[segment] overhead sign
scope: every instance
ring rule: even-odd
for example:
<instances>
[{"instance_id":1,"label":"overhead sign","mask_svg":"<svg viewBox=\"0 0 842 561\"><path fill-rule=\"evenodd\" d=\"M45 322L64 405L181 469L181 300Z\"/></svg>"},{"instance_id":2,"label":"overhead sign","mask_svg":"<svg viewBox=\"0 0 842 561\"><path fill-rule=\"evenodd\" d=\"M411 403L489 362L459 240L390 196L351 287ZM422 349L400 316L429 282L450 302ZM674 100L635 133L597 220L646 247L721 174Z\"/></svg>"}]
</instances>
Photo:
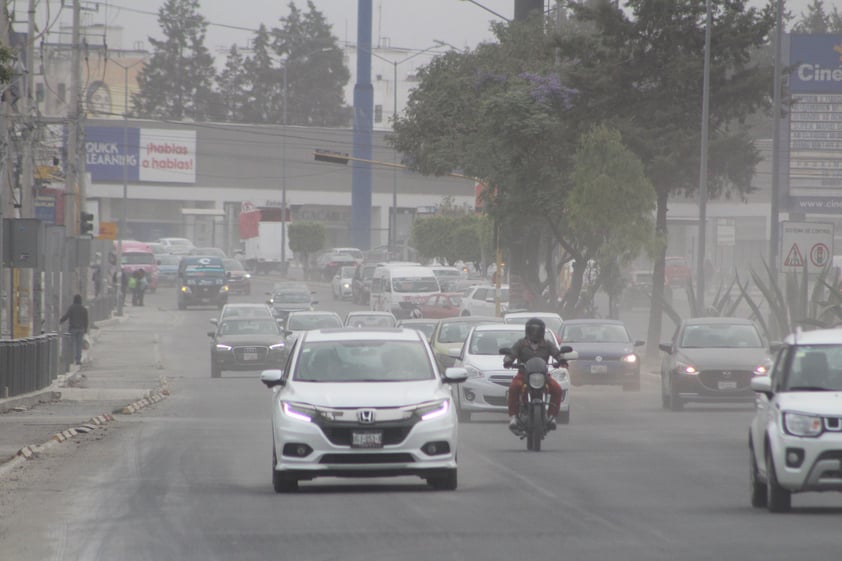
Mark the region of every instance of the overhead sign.
<instances>
[{"instance_id":1,"label":"overhead sign","mask_svg":"<svg viewBox=\"0 0 842 561\"><path fill-rule=\"evenodd\" d=\"M789 195L795 209L804 212L837 213L842 205L842 34L792 34L790 38L789 65L791 69L789 87L793 100L788 112L789 155L788 166Z\"/></svg>"},{"instance_id":2,"label":"overhead sign","mask_svg":"<svg viewBox=\"0 0 842 561\"><path fill-rule=\"evenodd\" d=\"M85 127L86 172L90 173L92 182L119 182L125 178L130 182L185 183L196 183L196 132L192 130L131 128L125 130L121 127Z\"/></svg>"},{"instance_id":3,"label":"overhead sign","mask_svg":"<svg viewBox=\"0 0 842 561\"><path fill-rule=\"evenodd\" d=\"M781 223L782 241L782 246L780 254L782 257L781 272L803 272L806 267L807 273L818 273L825 269L831 262L833 253L832 249L834 229L833 224L827 223L785 221Z\"/></svg>"}]
</instances>

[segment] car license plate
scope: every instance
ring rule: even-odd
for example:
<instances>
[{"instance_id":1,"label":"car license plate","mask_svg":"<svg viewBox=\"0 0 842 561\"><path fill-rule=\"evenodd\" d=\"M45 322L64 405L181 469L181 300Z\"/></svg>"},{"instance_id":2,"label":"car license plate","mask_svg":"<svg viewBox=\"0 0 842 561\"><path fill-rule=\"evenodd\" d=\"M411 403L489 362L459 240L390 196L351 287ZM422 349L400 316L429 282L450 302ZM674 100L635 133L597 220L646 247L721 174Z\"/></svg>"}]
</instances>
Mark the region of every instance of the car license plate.
<instances>
[{"instance_id":1,"label":"car license plate","mask_svg":"<svg viewBox=\"0 0 842 561\"><path fill-rule=\"evenodd\" d=\"M737 389L737 381L719 381L718 384L718 389L721 390L728 390Z\"/></svg>"},{"instance_id":2,"label":"car license plate","mask_svg":"<svg viewBox=\"0 0 842 561\"><path fill-rule=\"evenodd\" d=\"M258 353L252 352L246 352L242 354L244 362L245 361L254 361L259 359Z\"/></svg>"},{"instance_id":3,"label":"car license plate","mask_svg":"<svg viewBox=\"0 0 842 561\"><path fill-rule=\"evenodd\" d=\"M607 365L591 365L590 368L590 372L593 374L603 374L607 373L608 370Z\"/></svg>"},{"instance_id":4,"label":"car license plate","mask_svg":"<svg viewBox=\"0 0 842 561\"><path fill-rule=\"evenodd\" d=\"M379 432L352 432L352 447L357 448L382 448L383 445L382 440L382 432L378 431Z\"/></svg>"},{"instance_id":5,"label":"car license plate","mask_svg":"<svg viewBox=\"0 0 842 561\"><path fill-rule=\"evenodd\" d=\"M204 303L206 303L210 301L210 298L206 297L202 297L201 300Z\"/></svg>"}]
</instances>

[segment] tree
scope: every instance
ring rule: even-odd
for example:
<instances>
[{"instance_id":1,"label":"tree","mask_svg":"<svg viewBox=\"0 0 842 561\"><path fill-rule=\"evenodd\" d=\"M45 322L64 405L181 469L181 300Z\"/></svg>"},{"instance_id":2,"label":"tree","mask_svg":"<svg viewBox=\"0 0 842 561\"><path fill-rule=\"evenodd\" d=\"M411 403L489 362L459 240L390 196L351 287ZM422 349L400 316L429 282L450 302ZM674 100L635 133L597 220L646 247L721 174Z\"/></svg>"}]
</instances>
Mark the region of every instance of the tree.
<instances>
[{"instance_id":1,"label":"tree","mask_svg":"<svg viewBox=\"0 0 842 561\"><path fill-rule=\"evenodd\" d=\"M667 234L667 203L671 194L692 193L698 185L701 109L705 24L705 4L691 0L629 0L623 10L605 0L588 5L570 4L577 19L590 25L592 31L559 37L558 43L562 56L569 62L567 77L571 86L581 92L573 111L577 120L608 123L619 130L627 146L640 158L656 192L656 233L664 240ZM765 45L774 26L774 12L769 5L761 10L748 7L745 0L712 0L710 134L708 182L709 195L743 197L751 191L751 179L760 155L741 124L749 114L768 109L771 98L772 67L753 62L749 53ZM661 329L665 247L662 243L656 254L648 340L650 357L656 353Z\"/></svg>"},{"instance_id":2,"label":"tree","mask_svg":"<svg viewBox=\"0 0 842 561\"><path fill-rule=\"evenodd\" d=\"M582 247L582 253L596 262L599 275L597 286L604 286L610 297L609 316L616 317L615 301L622 286L619 282L620 268L628 264L644 250L651 250L654 240L654 226L652 217L655 206L655 191L645 174L641 161L624 146L620 133L601 124L583 135L573 161L572 188L567 197L568 226L575 234L575 239Z\"/></svg>"},{"instance_id":3,"label":"tree","mask_svg":"<svg viewBox=\"0 0 842 561\"><path fill-rule=\"evenodd\" d=\"M225 67L216 79L220 102L222 107L220 114L221 118L227 121L240 122L244 120L245 112L249 105L244 94L244 86L249 83L250 78L244 67L244 60L236 45L232 45L227 57Z\"/></svg>"},{"instance_id":4,"label":"tree","mask_svg":"<svg viewBox=\"0 0 842 561\"><path fill-rule=\"evenodd\" d=\"M281 19L281 27L272 30L274 52L279 57L284 57L287 75L287 115L289 124L317 126L335 126L348 124L351 112L344 104L344 87L350 78L350 74L343 61L343 53L324 16L311 1L307 1L307 11L303 12L290 2L289 15Z\"/></svg>"},{"instance_id":5,"label":"tree","mask_svg":"<svg viewBox=\"0 0 842 561\"><path fill-rule=\"evenodd\" d=\"M132 95L134 110L138 117L180 120L187 118L199 121L208 119L219 106L213 91L214 72L213 59L203 43L208 23L198 12L199 0L168 0L158 11L158 21L165 38L161 40L149 37L154 53L138 75L139 91Z\"/></svg>"},{"instance_id":6,"label":"tree","mask_svg":"<svg viewBox=\"0 0 842 561\"><path fill-rule=\"evenodd\" d=\"M811 4L807 6L807 13L802 13L800 19L793 27L793 32L802 33L820 34L827 33L837 33L842 31L842 15L839 11L837 6L833 6L831 13L826 12L823 0L813 0Z\"/></svg>"},{"instance_id":7,"label":"tree","mask_svg":"<svg viewBox=\"0 0 842 561\"><path fill-rule=\"evenodd\" d=\"M476 215L450 213L417 219L413 224L412 235L412 244L422 257L433 259L451 265L457 261L480 262L484 251L483 244L485 231L488 222L485 217Z\"/></svg>"},{"instance_id":8,"label":"tree","mask_svg":"<svg viewBox=\"0 0 842 561\"><path fill-rule=\"evenodd\" d=\"M273 60L274 55L271 34L264 25L261 25L255 35L252 45L253 54L244 61L245 74L249 77L249 82L244 89L244 94L247 100L243 118L244 122L261 123L282 123L282 74Z\"/></svg>"},{"instance_id":9,"label":"tree","mask_svg":"<svg viewBox=\"0 0 842 561\"><path fill-rule=\"evenodd\" d=\"M324 246L326 237L326 231L323 224L314 222L293 222L288 225L289 247L302 262L305 272L305 276L309 276L310 259L310 255L321 250Z\"/></svg>"}]
</instances>

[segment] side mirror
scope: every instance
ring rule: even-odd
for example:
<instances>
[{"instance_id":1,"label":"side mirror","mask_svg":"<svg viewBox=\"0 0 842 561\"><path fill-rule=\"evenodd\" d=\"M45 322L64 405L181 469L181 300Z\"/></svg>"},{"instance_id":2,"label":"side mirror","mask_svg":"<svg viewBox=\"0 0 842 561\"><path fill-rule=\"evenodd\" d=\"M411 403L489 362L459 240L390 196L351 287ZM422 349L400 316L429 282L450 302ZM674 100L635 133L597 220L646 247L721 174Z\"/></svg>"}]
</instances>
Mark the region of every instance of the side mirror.
<instances>
[{"instance_id":1,"label":"side mirror","mask_svg":"<svg viewBox=\"0 0 842 561\"><path fill-rule=\"evenodd\" d=\"M212 324L216 325L218 322L218 318L210 318L209 321Z\"/></svg>"},{"instance_id":2,"label":"side mirror","mask_svg":"<svg viewBox=\"0 0 842 561\"><path fill-rule=\"evenodd\" d=\"M445 383L453 384L456 383L461 383L467 381L468 373L466 369L461 367L450 367L445 370L444 379Z\"/></svg>"},{"instance_id":3,"label":"side mirror","mask_svg":"<svg viewBox=\"0 0 842 561\"><path fill-rule=\"evenodd\" d=\"M767 376L754 376L750 382L750 386L752 391L764 394L771 398L772 390L772 384L771 379Z\"/></svg>"},{"instance_id":4,"label":"side mirror","mask_svg":"<svg viewBox=\"0 0 842 561\"><path fill-rule=\"evenodd\" d=\"M265 370L261 372L260 379L262 383L268 387L266 388L272 388L276 386L281 386L285 385L283 378L283 370L277 369L270 370Z\"/></svg>"},{"instance_id":5,"label":"side mirror","mask_svg":"<svg viewBox=\"0 0 842 561\"><path fill-rule=\"evenodd\" d=\"M668 354L672 353L672 344L670 343L659 343L658 348L662 351Z\"/></svg>"},{"instance_id":6,"label":"side mirror","mask_svg":"<svg viewBox=\"0 0 842 561\"><path fill-rule=\"evenodd\" d=\"M561 347L559 352L563 354L565 354L573 352L573 348L571 346L567 345Z\"/></svg>"},{"instance_id":7,"label":"side mirror","mask_svg":"<svg viewBox=\"0 0 842 561\"><path fill-rule=\"evenodd\" d=\"M447 354L450 358L459 359L461 358L461 348L457 348L453 347L455 348L450 348L447 350Z\"/></svg>"},{"instance_id":8,"label":"side mirror","mask_svg":"<svg viewBox=\"0 0 842 561\"><path fill-rule=\"evenodd\" d=\"M207 334L209 337L213 338L215 335L215 331L208 331Z\"/></svg>"},{"instance_id":9,"label":"side mirror","mask_svg":"<svg viewBox=\"0 0 842 561\"><path fill-rule=\"evenodd\" d=\"M489 297L484 300L488 303L495 303L495 297Z\"/></svg>"},{"instance_id":10,"label":"side mirror","mask_svg":"<svg viewBox=\"0 0 842 561\"><path fill-rule=\"evenodd\" d=\"M634 347L640 347L645 345L645 341L641 340L636 340L634 343Z\"/></svg>"}]
</instances>

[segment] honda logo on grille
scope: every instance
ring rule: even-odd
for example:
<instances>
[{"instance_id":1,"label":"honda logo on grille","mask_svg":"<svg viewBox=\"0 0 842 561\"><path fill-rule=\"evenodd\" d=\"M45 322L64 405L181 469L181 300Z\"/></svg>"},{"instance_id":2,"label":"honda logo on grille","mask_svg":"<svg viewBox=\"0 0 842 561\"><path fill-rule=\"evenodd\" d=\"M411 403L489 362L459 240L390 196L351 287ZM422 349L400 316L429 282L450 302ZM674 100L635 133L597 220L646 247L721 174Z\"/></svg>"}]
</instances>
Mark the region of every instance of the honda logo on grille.
<instances>
[{"instance_id":1,"label":"honda logo on grille","mask_svg":"<svg viewBox=\"0 0 842 561\"><path fill-rule=\"evenodd\" d=\"M722 375L724 378L731 378L732 376L732 372L730 371L724 371L723 370Z\"/></svg>"},{"instance_id":2,"label":"honda logo on grille","mask_svg":"<svg viewBox=\"0 0 842 561\"><path fill-rule=\"evenodd\" d=\"M374 410L367 409L358 411L358 418L360 422L366 424L370 424L375 422L375 414Z\"/></svg>"}]
</instances>

